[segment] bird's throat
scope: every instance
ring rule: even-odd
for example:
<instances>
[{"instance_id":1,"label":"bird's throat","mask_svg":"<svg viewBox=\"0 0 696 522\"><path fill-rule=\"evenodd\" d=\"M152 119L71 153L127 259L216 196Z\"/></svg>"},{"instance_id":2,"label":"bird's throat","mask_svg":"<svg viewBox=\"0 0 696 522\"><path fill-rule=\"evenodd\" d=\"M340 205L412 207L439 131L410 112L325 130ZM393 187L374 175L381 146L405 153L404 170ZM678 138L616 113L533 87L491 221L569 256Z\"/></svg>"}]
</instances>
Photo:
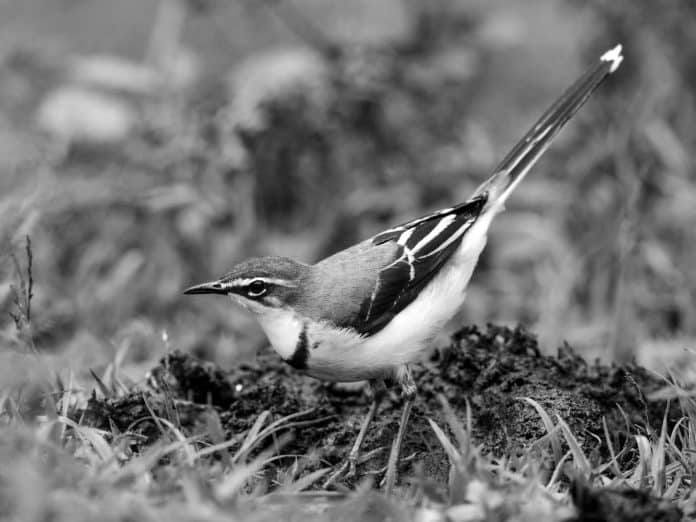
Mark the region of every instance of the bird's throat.
<instances>
[{"instance_id":1,"label":"bird's throat","mask_svg":"<svg viewBox=\"0 0 696 522\"><path fill-rule=\"evenodd\" d=\"M306 369L309 356L309 340L307 323L295 313L286 309L274 309L256 316L274 349L282 359L298 369Z\"/></svg>"}]
</instances>

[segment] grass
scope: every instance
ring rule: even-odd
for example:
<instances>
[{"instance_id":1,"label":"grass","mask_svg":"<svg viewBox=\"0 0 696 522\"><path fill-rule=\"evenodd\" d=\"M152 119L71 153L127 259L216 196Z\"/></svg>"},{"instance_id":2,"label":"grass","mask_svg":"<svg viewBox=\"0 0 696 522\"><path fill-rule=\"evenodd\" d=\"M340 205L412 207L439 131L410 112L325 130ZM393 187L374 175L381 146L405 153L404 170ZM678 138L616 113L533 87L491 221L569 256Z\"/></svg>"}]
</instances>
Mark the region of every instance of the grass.
<instances>
[{"instance_id":1,"label":"grass","mask_svg":"<svg viewBox=\"0 0 696 522\"><path fill-rule=\"evenodd\" d=\"M355 509L376 510L378 519L393 517L406 520L496 520L567 520L589 510L584 499L572 498L578 490L619 492L628 489L647 493L685 511L693 510L694 401L676 384L667 385L661 393L675 393L684 401L684 417L668 432L666 418L659 428L634 426L635 437L622 448L613 448L610 433L604 433L612 457L605 462L585 453L564 420L553 416L529 396L521 399L537 411L547 429L547 435L532 443L523 454L496 460L481 453L471 439L473 420L470 409L462 422L443 397L439 397L447 426L428 421L450 461L450 478L443 498L437 485L417 473L412 487L389 498L379 496L368 481L353 492L308 490L331 470L326 467L302 476L303 456L298 456L277 484L269 484L263 472L264 466L282 455L290 427L311 425L301 420L308 412L301 412L271 422L269 412L261 412L252 428L223 441L214 417L203 432L188 437L173 419L151 416L160 431L158 440L138 453L131 450L134 433L95 429L75 420L75 412L84 405L83 384L70 379L58 394L39 394L40 406L30 413L21 403L28 384L6 390L2 398L0 457L5 464L0 472L0 504L6 517L15 520L90 520L97 516L106 520L160 520L163 516L178 520L217 520L226 517L269 521L282 512L285 520L308 517L313 520L358 519ZM278 434L274 443L256 452L252 451L271 434ZM545 454L553 466L550 475L542 470L540 456ZM119 393L104 383L97 388L111 395ZM49 381L33 383L42 391L53 387Z\"/></svg>"},{"instance_id":2,"label":"grass","mask_svg":"<svg viewBox=\"0 0 696 522\"><path fill-rule=\"evenodd\" d=\"M24 272L15 291L15 328L24 330L20 354L32 369L45 369L4 390L0 402L0 458L5 464L0 472L0 505L7 520L90 520L97 516L105 520L213 520L234 518L269 521L282 512L284 519L358 520L356 509L376 514L377 519L430 520L569 520L596 512L599 495L608 492L621 497L627 490L645 493L665 503L652 505L641 514L658 513L666 517L694 513L693 484L696 401L675 377L653 396L679 399L684 416L668 431L666 413L659 426L633 426L634 439L615 449L605 423L605 440L611 459L603 461L585 453L565 420L548 412L531 397L519 398L538 413L548 434L530 444L522 454L496 459L482 453L472 440L473 418L469 406L462 422L442 395L439 399L446 427L429 420L430 425L451 463L446 495L421 472L417 472L412 486L388 498L376 493L369 481L353 491L324 491L311 489L331 470L327 467L302 475L306 455L298 455L277 483L269 483L263 472L265 466L283 455L291 428L307 428L317 421L305 410L273 421L269 411L261 412L251 429L225 438L218 418L211 416L202 432L187 436L174 413L164 418L146 404L149 414L143 420L152 420L160 433L151 445L134 444L135 430L99 430L83 423L79 415L85 404L85 389L106 397L118 397L132 390L119 377L124 358L118 355L100 376L91 371L94 383L79 382L71 373L66 382L47 365L31 341L32 255L28 240L26 268L17 259L14 265ZM544 472L541 463L550 460L551 473ZM602 516L612 517L605 505ZM612 507L617 517L621 506ZM33 388L31 401L26 394Z\"/></svg>"}]
</instances>

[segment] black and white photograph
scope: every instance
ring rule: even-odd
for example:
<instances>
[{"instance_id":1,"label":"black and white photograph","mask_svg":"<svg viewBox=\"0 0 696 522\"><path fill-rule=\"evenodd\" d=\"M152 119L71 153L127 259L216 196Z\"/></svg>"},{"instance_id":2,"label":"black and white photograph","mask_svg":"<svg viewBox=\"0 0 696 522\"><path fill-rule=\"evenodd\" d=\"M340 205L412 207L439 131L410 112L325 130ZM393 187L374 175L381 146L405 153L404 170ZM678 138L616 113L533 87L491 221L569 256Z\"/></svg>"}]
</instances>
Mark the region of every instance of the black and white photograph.
<instances>
[{"instance_id":1,"label":"black and white photograph","mask_svg":"<svg viewBox=\"0 0 696 522\"><path fill-rule=\"evenodd\" d=\"M693 520L696 516L696 163L690 152L696 150L696 3L689 0L528 0L0 0L0 521L35 522L280 522L620 522Z\"/></svg>"}]
</instances>

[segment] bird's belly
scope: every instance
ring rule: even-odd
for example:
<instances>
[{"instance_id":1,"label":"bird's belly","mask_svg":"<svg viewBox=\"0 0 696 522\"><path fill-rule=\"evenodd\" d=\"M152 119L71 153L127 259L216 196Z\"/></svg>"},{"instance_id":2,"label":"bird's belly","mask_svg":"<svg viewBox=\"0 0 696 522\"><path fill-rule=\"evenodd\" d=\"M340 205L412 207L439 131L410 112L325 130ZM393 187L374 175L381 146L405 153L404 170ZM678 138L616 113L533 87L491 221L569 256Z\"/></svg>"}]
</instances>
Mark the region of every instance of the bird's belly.
<instances>
[{"instance_id":1,"label":"bird's belly","mask_svg":"<svg viewBox=\"0 0 696 522\"><path fill-rule=\"evenodd\" d=\"M370 338L363 337L352 331L344 330L339 332L334 331L327 335L323 333L314 336L305 371L310 376L324 380L340 382L348 382L373 379L383 379L393 374L396 359L386 352L383 347L375 346Z\"/></svg>"}]
</instances>

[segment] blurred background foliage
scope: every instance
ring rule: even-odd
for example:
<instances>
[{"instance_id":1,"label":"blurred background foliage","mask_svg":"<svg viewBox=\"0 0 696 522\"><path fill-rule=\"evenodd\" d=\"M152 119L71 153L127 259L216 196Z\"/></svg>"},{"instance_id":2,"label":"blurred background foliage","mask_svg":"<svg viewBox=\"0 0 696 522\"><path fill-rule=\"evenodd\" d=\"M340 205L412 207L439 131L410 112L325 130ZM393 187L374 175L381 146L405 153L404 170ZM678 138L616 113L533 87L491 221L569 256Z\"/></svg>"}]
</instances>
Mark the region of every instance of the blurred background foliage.
<instances>
[{"instance_id":1,"label":"blurred background foliage","mask_svg":"<svg viewBox=\"0 0 696 522\"><path fill-rule=\"evenodd\" d=\"M173 346L231 365L266 343L254 321L223 299L183 297L180 291L188 285L219 276L240 259L261 254L287 255L311 262L397 222L466 199L539 114L592 58L621 41L627 57L619 73L604 85L549 150L492 227L489 243L471 283L466 305L455 323L521 322L537 333L548 352L565 340L591 357L638 360L651 365L678 358L695 343L696 195L693 157L696 123L696 9L691 1L635 3L623 0L501 2L497 1L174 0L25 0L0 4L0 303L13 311L17 267L25 265L24 237L32 239L34 290L30 332L36 347L78 368L98 368L118 356L138 368ZM3 347L23 347L13 319L6 313L0 319Z\"/></svg>"}]
</instances>

